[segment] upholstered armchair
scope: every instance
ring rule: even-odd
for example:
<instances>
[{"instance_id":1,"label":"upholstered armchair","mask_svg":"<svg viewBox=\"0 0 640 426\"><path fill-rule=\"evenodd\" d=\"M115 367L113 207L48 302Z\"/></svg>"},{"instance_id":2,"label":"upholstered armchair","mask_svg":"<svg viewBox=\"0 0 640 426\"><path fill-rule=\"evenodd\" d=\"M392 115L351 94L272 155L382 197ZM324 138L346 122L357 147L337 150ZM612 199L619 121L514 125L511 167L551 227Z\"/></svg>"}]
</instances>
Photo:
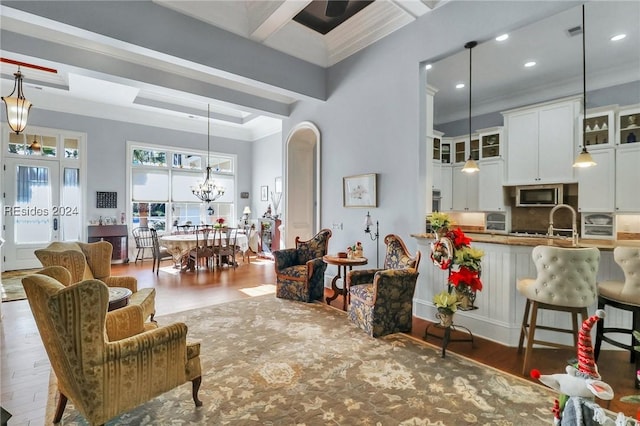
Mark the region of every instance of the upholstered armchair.
<instances>
[{"instance_id":1,"label":"upholstered armchair","mask_svg":"<svg viewBox=\"0 0 640 426\"><path fill-rule=\"evenodd\" d=\"M350 303L348 309L348 315L351 321L360 327L372 337L378 337L393 333L410 331L412 324L412 314L413 296L418 275L417 269L421 258L421 253L417 251L415 257L411 256L401 238L393 233L384 237L387 248L383 269L353 270L347 274L347 285L349 289Z\"/></svg>"},{"instance_id":2,"label":"upholstered armchair","mask_svg":"<svg viewBox=\"0 0 640 426\"><path fill-rule=\"evenodd\" d=\"M398 235L390 234L385 237L384 242L386 246L386 251L383 268L363 269L353 270L348 273L349 286L372 283L376 272L391 269L407 269L411 268L417 270L421 258L421 254L418 250L415 257L412 257L403 240Z\"/></svg>"},{"instance_id":3,"label":"upholstered armchair","mask_svg":"<svg viewBox=\"0 0 640 426\"><path fill-rule=\"evenodd\" d=\"M66 286L50 276L39 274L31 274L21 280L56 378L60 396L53 423L57 423L61 420L68 398L91 425L101 424L155 397L188 381L192 381L192 396L196 406L203 405L197 397L201 381L200 345L186 343L187 327L182 323L176 323L146 331L143 323L142 308L138 305L132 305L107 313L109 298L108 287L101 281L92 279Z\"/></svg>"},{"instance_id":4,"label":"upholstered armchair","mask_svg":"<svg viewBox=\"0 0 640 426\"><path fill-rule=\"evenodd\" d=\"M88 279L98 279L110 287L121 287L128 288L133 293L129 300L129 304L141 305L145 318L149 317L152 321L155 314L155 289L151 288L137 289L137 278L128 276L111 276L111 261L113 246L107 240L93 243L71 242L53 242L47 248L35 250L35 254L43 266L64 266L71 274L73 284Z\"/></svg>"},{"instance_id":5,"label":"upholstered armchair","mask_svg":"<svg viewBox=\"0 0 640 426\"><path fill-rule=\"evenodd\" d=\"M275 270L277 279L276 290L276 297L293 300L308 302L322 298L324 291L324 275L327 265L321 258L328 252L328 242L333 233L328 229L323 229L310 239L302 242L298 236L295 241L296 248L278 250L273 252L275 260Z\"/></svg>"}]
</instances>

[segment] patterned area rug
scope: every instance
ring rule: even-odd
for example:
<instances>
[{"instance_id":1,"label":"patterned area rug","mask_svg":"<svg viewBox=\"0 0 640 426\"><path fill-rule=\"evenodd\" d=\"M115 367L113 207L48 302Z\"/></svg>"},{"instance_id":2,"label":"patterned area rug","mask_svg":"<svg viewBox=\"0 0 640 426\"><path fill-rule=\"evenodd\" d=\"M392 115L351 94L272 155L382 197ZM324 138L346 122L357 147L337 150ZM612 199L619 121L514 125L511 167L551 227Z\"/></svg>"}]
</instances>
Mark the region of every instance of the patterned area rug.
<instances>
[{"instance_id":1,"label":"patterned area rug","mask_svg":"<svg viewBox=\"0 0 640 426\"><path fill-rule=\"evenodd\" d=\"M547 388L501 372L449 352L444 360L440 356L440 349L400 333L375 340L351 324L344 313L320 303L307 304L277 299L270 295L159 317L160 325L182 320L188 324L190 337L202 342L201 357L203 376L200 398L205 405L196 409L190 396L191 384L187 383L152 400L130 412L112 420L107 424L163 425L167 424L230 425L447 425L469 424L490 425L531 425L550 424L553 393ZM86 425L85 421L69 401L63 419L64 425ZM49 397L47 425L51 423L56 397Z\"/></svg>"},{"instance_id":2,"label":"patterned area rug","mask_svg":"<svg viewBox=\"0 0 640 426\"><path fill-rule=\"evenodd\" d=\"M2 290L2 302L6 302L26 299L26 295L23 289L21 281L23 277L31 273L38 271L40 269L31 269L29 270L20 270L3 272L1 276Z\"/></svg>"}]
</instances>

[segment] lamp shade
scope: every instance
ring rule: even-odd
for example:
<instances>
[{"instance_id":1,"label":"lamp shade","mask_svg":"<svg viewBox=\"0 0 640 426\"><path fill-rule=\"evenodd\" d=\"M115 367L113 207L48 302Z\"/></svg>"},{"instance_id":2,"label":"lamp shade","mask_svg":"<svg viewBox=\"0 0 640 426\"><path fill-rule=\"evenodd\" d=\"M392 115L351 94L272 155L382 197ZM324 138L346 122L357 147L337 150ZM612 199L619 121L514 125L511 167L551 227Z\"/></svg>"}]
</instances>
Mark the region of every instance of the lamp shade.
<instances>
[{"instance_id":1,"label":"lamp shade","mask_svg":"<svg viewBox=\"0 0 640 426\"><path fill-rule=\"evenodd\" d=\"M461 171L467 173L474 173L479 171L479 168L477 162L470 157L469 158L465 163Z\"/></svg>"},{"instance_id":2,"label":"lamp shade","mask_svg":"<svg viewBox=\"0 0 640 426\"><path fill-rule=\"evenodd\" d=\"M243 214L245 215L249 215L251 214L251 210L249 206L245 206L244 211L243 209Z\"/></svg>"},{"instance_id":3,"label":"lamp shade","mask_svg":"<svg viewBox=\"0 0 640 426\"><path fill-rule=\"evenodd\" d=\"M587 150L585 146L582 151L577 157L575 163L574 161L573 167L580 168L585 168L597 165L597 164L593 159L591 155Z\"/></svg>"},{"instance_id":4,"label":"lamp shade","mask_svg":"<svg viewBox=\"0 0 640 426\"><path fill-rule=\"evenodd\" d=\"M368 212L365 218L365 220L364 224L367 228L372 226L373 224L371 217L369 213L370 212Z\"/></svg>"},{"instance_id":5,"label":"lamp shade","mask_svg":"<svg viewBox=\"0 0 640 426\"><path fill-rule=\"evenodd\" d=\"M22 75L19 70L14 74L15 80L14 90L8 96L4 96L0 99L5 103L7 120L10 128L17 134L21 133L26 128L29 111L32 105L24 96L22 86Z\"/></svg>"}]
</instances>

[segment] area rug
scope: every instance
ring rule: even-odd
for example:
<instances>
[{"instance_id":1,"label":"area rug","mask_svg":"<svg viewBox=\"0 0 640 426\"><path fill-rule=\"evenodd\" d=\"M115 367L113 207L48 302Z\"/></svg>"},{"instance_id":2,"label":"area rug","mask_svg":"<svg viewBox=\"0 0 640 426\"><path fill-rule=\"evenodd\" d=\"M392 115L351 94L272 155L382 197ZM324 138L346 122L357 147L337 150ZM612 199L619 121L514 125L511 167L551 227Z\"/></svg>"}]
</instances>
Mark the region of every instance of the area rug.
<instances>
[{"instance_id":1,"label":"area rug","mask_svg":"<svg viewBox=\"0 0 640 426\"><path fill-rule=\"evenodd\" d=\"M39 270L40 269L31 269L27 270L4 271L1 276L2 290L2 302L6 302L26 299L26 295L23 289L21 281L23 277Z\"/></svg>"},{"instance_id":2,"label":"area rug","mask_svg":"<svg viewBox=\"0 0 640 426\"><path fill-rule=\"evenodd\" d=\"M202 386L199 394L204 406L196 409L190 396L191 384L186 383L110 421L109 425L363 425L531 425L550 424L554 394L547 388L450 353L442 360L439 348L402 334L397 334L377 339L372 338L350 323L345 313L320 303L309 304L278 299L269 295L158 317L160 325L181 321L188 324L190 338L201 341ZM63 425L83 425L88 424L69 401L63 419ZM54 390L49 397L46 424L50 424L56 401Z\"/></svg>"}]
</instances>

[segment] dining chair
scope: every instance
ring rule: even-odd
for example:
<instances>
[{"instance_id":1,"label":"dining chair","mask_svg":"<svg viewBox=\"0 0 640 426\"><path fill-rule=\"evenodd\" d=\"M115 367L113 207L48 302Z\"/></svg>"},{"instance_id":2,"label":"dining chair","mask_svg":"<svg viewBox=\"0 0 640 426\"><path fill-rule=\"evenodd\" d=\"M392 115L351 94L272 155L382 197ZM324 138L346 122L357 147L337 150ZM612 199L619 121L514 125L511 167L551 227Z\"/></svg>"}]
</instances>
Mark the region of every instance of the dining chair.
<instances>
[{"instance_id":1,"label":"dining chair","mask_svg":"<svg viewBox=\"0 0 640 426\"><path fill-rule=\"evenodd\" d=\"M173 260L173 255L168 251L166 247L160 246L158 238L157 232L153 227L149 230L151 231L153 247L153 260L152 273L154 270L158 276L159 269L161 261L169 259Z\"/></svg>"},{"instance_id":2,"label":"dining chair","mask_svg":"<svg viewBox=\"0 0 640 426\"><path fill-rule=\"evenodd\" d=\"M218 260L219 265L226 264L235 268L237 267L236 257L236 253L239 249L237 245L237 238L238 228L233 228L227 227L224 233L222 233L221 243L219 247L217 252Z\"/></svg>"},{"instance_id":3,"label":"dining chair","mask_svg":"<svg viewBox=\"0 0 640 426\"><path fill-rule=\"evenodd\" d=\"M135 242L137 251L136 255L135 264L139 259L142 263L144 259L145 250L148 249L153 253L153 242L151 233L149 227L137 227L132 230L132 234L134 237Z\"/></svg>"},{"instance_id":4,"label":"dining chair","mask_svg":"<svg viewBox=\"0 0 640 426\"><path fill-rule=\"evenodd\" d=\"M214 255L212 248L209 244L209 236L212 229L206 228L195 230L196 240L196 247L189 252L189 257L188 264L194 268L197 271L202 264L203 260L208 269L210 267L210 263Z\"/></svg>"}]
</instances>

